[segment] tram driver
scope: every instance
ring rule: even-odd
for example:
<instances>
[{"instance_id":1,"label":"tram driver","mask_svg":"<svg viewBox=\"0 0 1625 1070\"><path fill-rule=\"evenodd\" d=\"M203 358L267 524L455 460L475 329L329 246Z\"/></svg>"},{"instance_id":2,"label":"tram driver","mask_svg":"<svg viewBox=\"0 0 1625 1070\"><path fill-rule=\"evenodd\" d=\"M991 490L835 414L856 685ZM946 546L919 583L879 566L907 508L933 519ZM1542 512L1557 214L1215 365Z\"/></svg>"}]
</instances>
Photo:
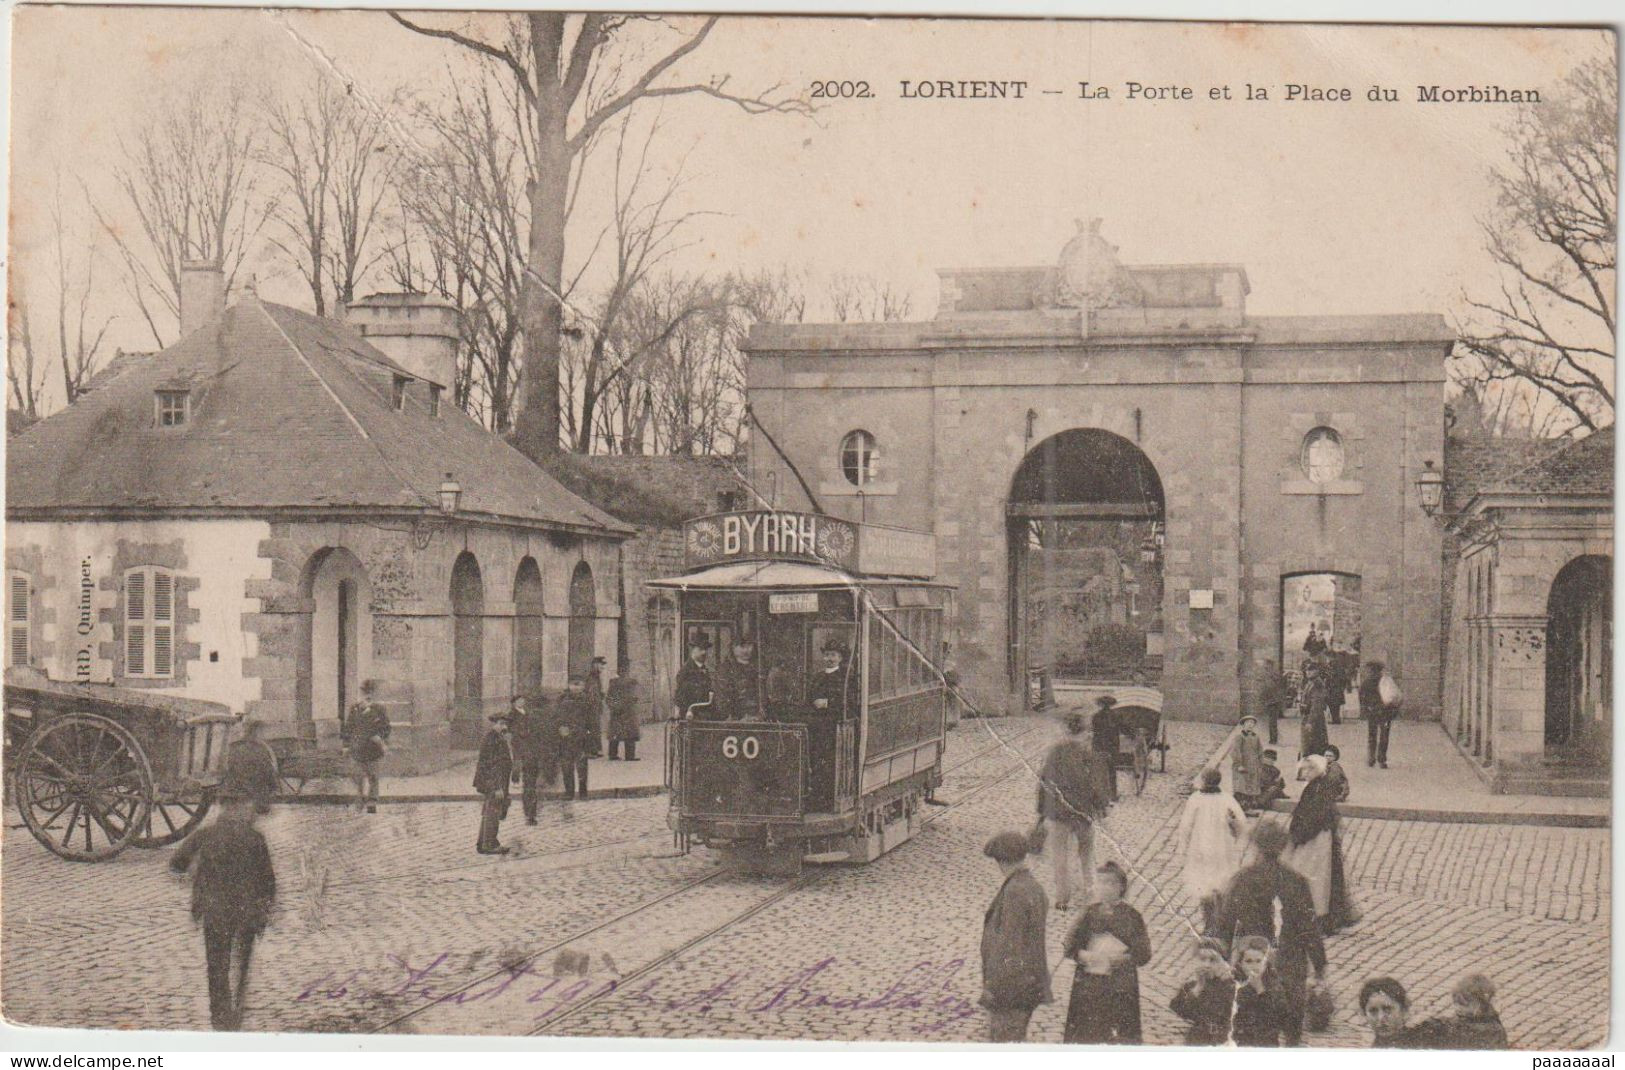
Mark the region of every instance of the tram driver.
<instances>
[{"instance_id":1,"label":"tram driver","mask_svg":"<svg viewBox=\"0 0 1625 1070\"><path fill-rule=\"evenodd\" d=\"M808 774L809 805L818 809L832 808L834 804L837 726L848 717L852 709L852 682L846 665L847 649L839 640L830 639L821 648L822 666L812 674L807 686L808 710L802 719L807 726Z\"/></svg>"},{"instance_id":2,"label":"tram driver","mask_svg":"<svg viewBox=\"0 0 1625 1070\"><path fill-rule=\"evenodd\" d=\"M693 716L703 719L713 719L717 717L712 673L708 663L711 646L710 638L704 632L694 632L689 643L689 658L678 672L675 683L673 699L676 720Z\"/></svg>"}]
</instances>

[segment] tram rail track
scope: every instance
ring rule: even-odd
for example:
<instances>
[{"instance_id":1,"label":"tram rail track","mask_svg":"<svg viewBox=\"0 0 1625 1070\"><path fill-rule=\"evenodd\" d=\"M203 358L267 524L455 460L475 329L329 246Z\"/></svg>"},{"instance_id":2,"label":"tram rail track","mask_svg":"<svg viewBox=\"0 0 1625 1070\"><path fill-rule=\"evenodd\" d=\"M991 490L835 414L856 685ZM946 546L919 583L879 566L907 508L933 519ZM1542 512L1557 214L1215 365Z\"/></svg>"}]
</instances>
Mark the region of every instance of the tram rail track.
<instances>
[{"instance_id":1,"label":"tram rail track","mask_svg":"<svg viewBox=\"0 0 1625 1070\"><path fill-rule=\"evenodd\" d=\"M489 970L427 1001L365 1029L369 1033L399 1032L405 1026L419 1023L438 1011L458 1005L460 998L477 989L526 972L546 957L603 934L617 926L639 920L724 877L740 875L739 867L724 864L609 918L546 944L496 969ZM536 1035L582 1013L620 989L791 896L824 880L830 871L821 869L800 875L766 895L729 914L720 924L708 926L628 973L616 976L614 984L538 1017L525 1035ZM988 777L952 801L921 819L922 829L949 815L1028 766L1024 758L1018 756L1007 768ZM943 770L945 776L1006 750L1038 730L1035 725L1009 736L997 736L996 740Z\"/></svg>"}]
</instances>

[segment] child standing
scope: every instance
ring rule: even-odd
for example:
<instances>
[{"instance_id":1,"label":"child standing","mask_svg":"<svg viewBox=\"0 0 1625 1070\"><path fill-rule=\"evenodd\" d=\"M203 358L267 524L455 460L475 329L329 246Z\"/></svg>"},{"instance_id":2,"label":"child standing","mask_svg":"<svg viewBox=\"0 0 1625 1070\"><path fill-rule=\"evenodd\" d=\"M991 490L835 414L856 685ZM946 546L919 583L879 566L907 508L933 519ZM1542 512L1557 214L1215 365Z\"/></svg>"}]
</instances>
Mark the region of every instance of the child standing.
<instances>
[{"instance_id":1,"label":"child standing","mask_svg":"<svg viewBox=\"0 0 1625 1070\"><path fill-rule=\"evenodd\" d=\"M1197 949L1197 965L1195 975L1182 986L1170 1004L1171 1010L1191 1023L1184 1040L1189 1046L1222 1045L1229 1039L1232 1008L1236 987L1230 965L1224 958L1220 944L1209 938L1201 940Z\"/></svg>"},{"instance_id":2,"label":"child standing","mask_svg":"<svg viewBox=\"0 0 1625 1070\"><path fill-rule=\"evenodd\" d=\"M1123 901L1128 885L1126 873L1114 862L1107 862L1096 869L1095 886L1098 901L1088 907L1066 939L1065 956L1077 962L1063 1037L1065 1043L1100 1044L1108 1043L1137 1044L1141 1039L1138 968L1150 962L1151 949L1144 919L1136 909Z\"/></svg>"},{"instance_id":3,"label":"child standing","mask_svg":"<svg viewBox=\"0 0 1625 1070\"><path fill-rule=\"evenodd\" d=\"M1283 776L1277 766L1278 752L1273 749L1263 750L1260 778L1260 794L1257 801L1259 810L1267 809L1273 801L1287 797Z\"/></svg>"},{"instance_id":4,"label":"child standing","mask_svg":"<svg viewBox=\"0 0 1625 1070\"><path fill-rule=\"evenodd\" d=\"M1232 793L1244 809L1256 809L1261 786L1262 752L1262 742L1257 734L1257 718L1250 714L1242 717L1239 724L1240 732L1232 748Z\"/></svg>"},{"instance_id":5,"label":"child standing","mask_svg":"<svg viewBox=\"0 0 1625 1070\"><path fill-rule=\"evenodd\" d=\"M1278 1047L1286 1010L1274 973L1270 943L1264 936L1244 936L1237 941L1232 961L1237 984L1232 1038L1239 1047Z\"/></svg>"}]
</instances>

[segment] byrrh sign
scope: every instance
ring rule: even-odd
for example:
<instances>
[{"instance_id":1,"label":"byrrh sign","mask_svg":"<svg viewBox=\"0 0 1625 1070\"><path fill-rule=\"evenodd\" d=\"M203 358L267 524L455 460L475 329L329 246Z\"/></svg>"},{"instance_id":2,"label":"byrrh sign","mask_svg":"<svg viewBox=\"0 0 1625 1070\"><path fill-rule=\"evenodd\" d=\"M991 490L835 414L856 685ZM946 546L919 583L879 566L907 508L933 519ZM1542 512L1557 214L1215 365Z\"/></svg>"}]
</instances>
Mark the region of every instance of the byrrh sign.
<instances>
[{"instance_id":1,"label":"byrrh sign","mask_svg":"<svg viewBox=\"0 0 1625 1070\"><path fill-rule=\"evenodd\" d=\"M685 526L685 561L690 569L734 561L781 560L820 564L862 574L931 577L935 571L935 539L929 534L855 523L830 516L796 512L767 510L723 513L691 520Z\"/></svg>"}]
</instances>

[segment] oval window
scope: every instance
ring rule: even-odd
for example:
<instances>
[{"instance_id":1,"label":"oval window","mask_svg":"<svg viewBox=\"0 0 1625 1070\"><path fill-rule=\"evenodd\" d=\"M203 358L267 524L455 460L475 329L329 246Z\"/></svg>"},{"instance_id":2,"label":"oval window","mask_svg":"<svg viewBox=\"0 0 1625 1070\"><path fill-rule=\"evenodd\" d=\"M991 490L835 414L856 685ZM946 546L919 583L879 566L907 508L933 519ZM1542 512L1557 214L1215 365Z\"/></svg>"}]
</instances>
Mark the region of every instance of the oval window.
<instances>
[{"instance_id":1,"label":"oval window","mask_svg":"<svg viewBox=\"0 0 1625 1070\"><path fill-rule=\"evenodd\" d=\"M861 487L872 483L876 477L878 454L874 437L866 431L854 430L843 438L840 451L840 464L843 475L850 484Z\"/></svg>"},{"instance_id":2,"label":"oval window","mask_svg":"<svg viewBox=\"0 0 1625 1070\"><path fill-rule=\"evenodd\" d=\"M1345 464L1345 452L1339 435L1331 428L1317 427L1306 435L1301 452L1301 465L1308 479L1317 484L1329 483L1341 477Z\"/></svg>"}]
</instances>

